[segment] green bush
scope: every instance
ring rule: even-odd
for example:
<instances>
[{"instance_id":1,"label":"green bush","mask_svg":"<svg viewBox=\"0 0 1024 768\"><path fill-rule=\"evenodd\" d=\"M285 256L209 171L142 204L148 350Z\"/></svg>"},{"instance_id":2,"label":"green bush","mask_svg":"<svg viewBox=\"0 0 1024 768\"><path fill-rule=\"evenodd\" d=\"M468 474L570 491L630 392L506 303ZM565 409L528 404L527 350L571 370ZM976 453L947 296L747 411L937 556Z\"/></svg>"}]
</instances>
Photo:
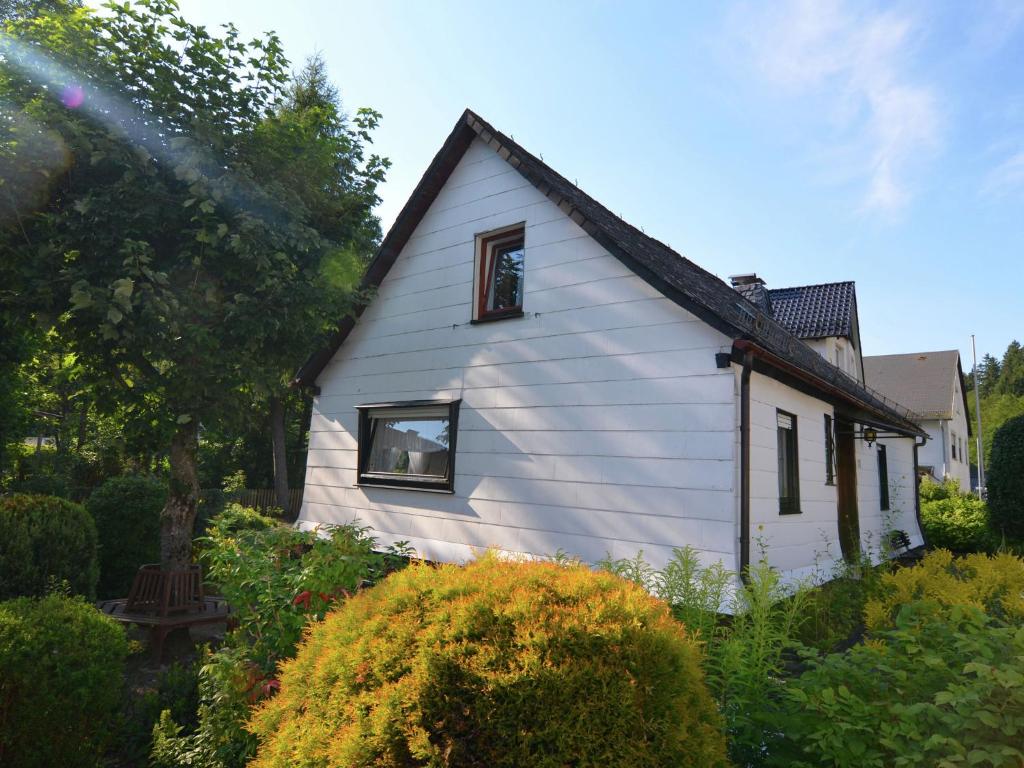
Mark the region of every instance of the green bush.
<instances>
[{"instance_id":1,"label":"green bush","mask_svg":"<svg viewBox=\"0 0 1024 768\"><path fill-rule=\"evenodd\" d=\"M266 701L249 725L261 740L254 766L495 766L713 766L725 763L725 748L718 715L703 679L698 643L671 616L665 604L623 579L580 566L509 562L490 556L468 566L413 566L362 592L310 628L295 659L281 666L280 694Z\"/></svg>"},{"instance_id":2,"label":"green bush","mask_svg":"<svg viewBox=\"0 0 1024 768\"><path fill-rule=\"evenodd\" d=\"M811 663L810 669L786 687L787 707L774 716L777 730L786 738L772 750L770 764L789 767L831 766L855 768L962 765L1021 766L1024 757L1024 628L993 625L981 611L959 607L940 621L927 606L918 616L918 603L903 605L894 627L843 653L834 653Z\"/></svg>"},{"instance_id":3,"label":"green bush","mask_svg":"<svg viewBox=\"0 0 1024 768\"><path fill-rule=\"evenodd\" d=\"M0 497L0 600L21 596L38 596L46 593L52 584L67 581L72 592L94 599L98 573L96 528L91 517L82 506L59 498L24 494Z\"/></svg>"},{"instance_id":4,"label":"green bush","mask_svg":"<svg viewBox=\"0 0 1024 768\"><path fill-rule=\"evenodd\" d=\"M921 502L921 521L925 538L930 547L947 549L957 552L979 552L990 551L996 544L990 523L989 509L985 502L969 494L957 494L938 500Z\"/></svg>"},{"instance_id":5,"label":"green bush","mask_svg":"<svg viewBox=\"0 0 1024 768\"><path fill-rule=\"evenodd\" d=\"M943 500L963 495L958 479L948 478L941 482L938 482L931 478L926 476L921 481L919 487L919 496L922 503Z\"/></svg>"},{"instance_id":6,"label":"green bush","mask_svg":"<svg viewBox=\"0 0 1024 768\"><path fill-rule=\"evenodd\" d=\"M994 526L1005 536L1014 539L1024 539L1024 416L1019 416L1004 423L996 432L993 438L990 462L987 471L988 500Z\"/></svg>"},{"instance_id":7,"label":"green bush","mask_svg":"<svg viewBox=\"0 0 1024 768\"><path fill-rule=\"evenodd\" d=\"M0 764L25 768L59 766L96 766L116 730L115 725L122 694L123 664L129 648L122 627L82 600L53 595L39 599L21 598L0 604Z\"/></svg>"},{"instance_id":8,"label":"green bush","mask_svg":"<svg viewBox=\"0 0 1024 768\"><path fill-rule=\"evenodd\" d=\"M159 560L160 514L167 496L166 484L158 479L144 476L126 476L109 479L92 492L86 503L86 508L95 521L99 540L100 577L98 591L100 598L123 597L127 595L139 566Z\"/></svg>"}]
</instances>

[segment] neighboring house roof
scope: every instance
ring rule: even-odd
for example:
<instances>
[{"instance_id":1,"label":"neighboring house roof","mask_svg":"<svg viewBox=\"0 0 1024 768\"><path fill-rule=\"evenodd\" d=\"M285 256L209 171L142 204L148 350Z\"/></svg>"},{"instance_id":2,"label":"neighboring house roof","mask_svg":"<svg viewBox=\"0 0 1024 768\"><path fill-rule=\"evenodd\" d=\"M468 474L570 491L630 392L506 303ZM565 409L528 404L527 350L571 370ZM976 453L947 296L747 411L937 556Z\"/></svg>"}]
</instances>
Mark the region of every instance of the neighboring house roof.
<instances>
[{"instance_id":1,"label":"neighboring house roof","mask_svg":"<svg viewBox=\"0 0 1024 768\"><path fill-rule=\"evenodd\" d=\"M384 239L363 280L362 288L372 290L379 285L468 147L479 137L611 254L657 290L726 335L744 344L741 348L757 355L764 365L768 365L815 391L851 404L862 417L907 434L924 435L911 414L864 387L824 359L757 306L736 293L729 285L658 241L630 225L469 109L462 114ZM356 307L355 315L344 318L327 346L312 355L296 374L295 385L312 385L354 326L365 306Z\"/></svg>"},{"instance_id":2,"label":"neighboring house roof","mask_svg":"<svg viewBox=\"0 0 1024 768\"><path fill-rule=\"evenodd\" d=\"M773 289L768 290L775 319L791 332L802 339L812 339L832 336L852 338L854 330L853 326L855 311L855 284L851 281Z\"/></svg>"},{"instance_id":3,"label":"neighboring house roof","mask_svg":"<svg viewBox=\"0 0 1024 768\"><path fill-rule=\"evenodd\" d=\"M863 357L865 379L868 385L915 412L922 419L951 419L953 415L954 381L959 380L964 413L968 413L966 395L958 350L944 350L939 351Z\"/></svg>"}]
</instances>

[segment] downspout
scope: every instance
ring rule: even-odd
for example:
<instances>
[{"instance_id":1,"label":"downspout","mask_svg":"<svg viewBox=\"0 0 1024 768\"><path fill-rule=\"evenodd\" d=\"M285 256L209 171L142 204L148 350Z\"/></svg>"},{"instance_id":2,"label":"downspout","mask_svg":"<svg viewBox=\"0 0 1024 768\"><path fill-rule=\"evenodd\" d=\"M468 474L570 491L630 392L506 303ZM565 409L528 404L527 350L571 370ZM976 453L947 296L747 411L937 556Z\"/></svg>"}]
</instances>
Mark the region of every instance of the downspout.
<instances>
[{"instance_id":1,"label":"downspout","mask_svg":"<svg viewBox=\"0 0 1024 768\"><path fill-rule=\"evenodd\" d=\"M750 380L753 361L753 352L748 350L743 353L741 378L740 407L740 560L740 574L745 584L749 577L750 553Z\"/></svg>"},{"instance_id":2,"label":"downspout","mask_svg":"<svg viewBox=\"0 0 1024 768\"><path fill-rule=\"evenodd\" d=\"M918 454L919 448L924 446L929 438L923 437L919 443L917 438L914 439L913 452L914 490L915 514L922 540L922 546L927 547L928 543L926 537L924 527L922 523L921 514L919 486L921 479L918 469Z\"/></svg>"}]
</instances>

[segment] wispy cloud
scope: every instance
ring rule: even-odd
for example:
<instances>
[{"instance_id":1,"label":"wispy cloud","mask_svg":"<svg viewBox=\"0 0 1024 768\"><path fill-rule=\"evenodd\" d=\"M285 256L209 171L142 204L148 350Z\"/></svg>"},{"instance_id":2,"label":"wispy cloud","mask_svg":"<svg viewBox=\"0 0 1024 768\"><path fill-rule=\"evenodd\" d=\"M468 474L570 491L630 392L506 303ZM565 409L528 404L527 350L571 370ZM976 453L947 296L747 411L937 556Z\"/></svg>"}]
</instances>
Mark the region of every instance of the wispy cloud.
<instances>
[{"instance_id":1,"label":"wispy cloud","mask_svg":"<svg viewBox=\"0 0 1024 768\"><path fill-rule=\"evenodd\" d=\"M987 174L982 187L982 193L994 197L1001 197L1024 189L1024 149L1007 157Z\"/></svg>"},{"instance_id":2,"label":"wispy cloud","mask_svg":"<svg viewBox=\"0 0 1024 768\"><path fill-rule=\"evenodd\" d=\"M915 161L939 145L941 116L935 90L927 85L913 82L908 72L916 28L913 18L890 11L854 12L837 0L791 0L766 12L746 10L734 16L738 32L747 40L755 65L767 82L797 95L814 99L807 107L831 120L830 143L841 144L839 154L857 159L854 173L867 185L862 199L865 208L891 212L905 205L912 196L908 176Z\"/></svg>"}]
</instances>

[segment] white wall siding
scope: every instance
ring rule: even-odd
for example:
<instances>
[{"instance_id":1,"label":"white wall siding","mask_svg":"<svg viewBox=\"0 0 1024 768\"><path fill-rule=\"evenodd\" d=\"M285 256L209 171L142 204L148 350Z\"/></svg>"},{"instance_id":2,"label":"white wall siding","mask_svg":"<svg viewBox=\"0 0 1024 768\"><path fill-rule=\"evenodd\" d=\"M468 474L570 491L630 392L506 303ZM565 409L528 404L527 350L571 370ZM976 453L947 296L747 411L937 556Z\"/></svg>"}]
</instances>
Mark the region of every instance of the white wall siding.
<instances>
[{"instance_id":1,"label":"white wall siding","mask_svg":"<svg viewBox=\"0 0 1024 768\"><path fill-rule=\"evenodd\" d=\"M890 531L904 531L908 535L912 546L918 546L924 543L917 517L916 500L917 489L916 482L916 468L914 462L914 440L907 438L882 438L879 442L886 446L889 487L890 510L881 512L882 535L886 535Z\"/></svg>"},{"instance_id":2,"label":"white wall siding","mask_svg":"<svg viewBox=\"0 0 1024 768\"><path fill-rule=\"evenodd\" d=\"M826 484L824 414L834 414L831 405L802 393L758 373L752 373L751 382L751 560L758 560L764 547L769 564L792 576L809 576L816 570L828 574L841 555L838 535L836 487ZM792 414L797 418L800 497L800 513L784 515L779 512L777 408Z\"/></svg>"},{"instance_id":3,"label":"white wall siding","mask_svg":"<svg viewBox=\"0 0 1024 768\"><path fill-rule=\"evenodd\" d=\"M708 559L736 567L736 393L733 372L715 366L715 352L729 350L731 341L670 301L622 265L479 140L470 147L379 288L377 296L319 379L321 391L314 404L302 526L360 520L384 543L407 539L421 555L434 560L465 560L484 547L547 556L560 549L593 562L604 556L631 557L640 549L655 566L666 562L673 546L693 545ZM454 495L356 486L357 405L371 402L461 398ZM517 222L526 222L525 318L471 325L475 236Z\"/></svg>"}]
</instances>

